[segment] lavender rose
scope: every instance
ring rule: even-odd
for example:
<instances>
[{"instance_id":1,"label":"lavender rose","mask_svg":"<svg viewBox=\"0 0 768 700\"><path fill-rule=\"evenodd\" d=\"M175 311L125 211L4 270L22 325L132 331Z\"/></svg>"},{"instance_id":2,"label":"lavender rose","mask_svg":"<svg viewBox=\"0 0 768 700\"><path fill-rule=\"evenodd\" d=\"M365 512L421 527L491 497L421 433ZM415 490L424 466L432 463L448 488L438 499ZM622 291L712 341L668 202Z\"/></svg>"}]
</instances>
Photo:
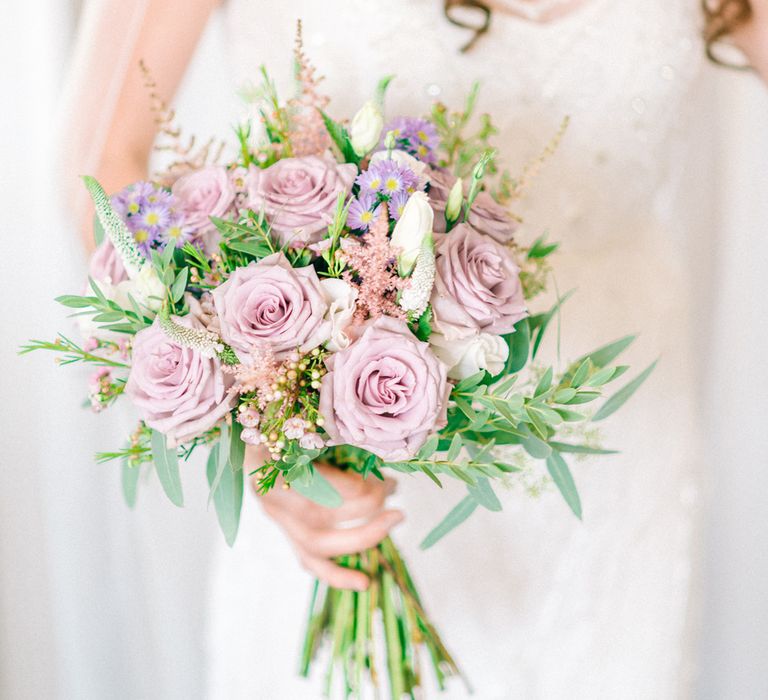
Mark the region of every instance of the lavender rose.
<instances>
[{"instance_id":1,"label":"lavender rose","mask_svg":"<svg viewBox=\"0 0 768 700\"><path fill-rule=\"evenodd\" d=\"M450 341L481 332L499 335L512 332L515 323L527 315L525 302L519 277L519 269L513 260L509 250L492 239L479 233L467 224L459 224L448 234L440 236L436 248L436 278L431 301L433 309L435 329Z\"/></svg>"},{"instance_id":2,"label":"lavender rose","mask_svg":"<svg viewBox=\"0 0 768 700\"><path fill-rule=\"evenodd\" d=\"M347 348L330 356L326 363L329 371L322 379L319 407L331 444L351 444L367 450L387 460L399 460L412 458L430 434L444 425L450 387L446 380L446 368L435 356L427 344L416 339L403 321L383 316L368 326L360 338Z\"/></svg>"},{"instance_id":3,"label":"lavender rose","mask_svg":"<svg viewBox=\"0 0 768 700\"><path fill-rule=\"evenodd\" d=\"M226 169L220 166L211 165L189 173L179 178L172 186L172 193L180 203L184 213L184 223L194 229L198 238L202 237L207 250L212 249L215 242L214 238L218 238L216 229L210 221L210 217L224 217L231 209L235 200L235 190Z\"/></svg>"},{"instance_id":4,"label":"lavender rose","mask_svg":"<svg viewBox=\"0 0 768 700\"><path fill-rule=\"evenodd\" d=\"M518 225L506 208L494 200L488 192L482 191L476 197L470 209L468 223L478 231L491 237L501 243L506 243L511 241Z\"/></svg>"},{"instance_id":5,"label":"lavender rose","mask_svg":"<svg viewBox=\"0 0 768 700\"><path fill-rule=\"evenodd\" d=\"M109 239L105 238L94 251L89 262L89 276L96 281L110 285L116 285L127 280L128 276L126 270L118 253Z\"/></svg>"},{"instance_id":6,"label":"lavender rose","mask_svg":"<svg viewBox=\"0 0 768 700\"><path fill-rule=\"evenodd\" d=\"M165 434L171 445L188 441L214 426L234 405L237 397L227 392L233 380L222 372L219 359L205 357L196 350L178 345L169 339L158 325L153 325L137 333L133 342L131 371L124 391L140 411L147 425ZM192 316L172 317L179 324L193 328L203 328L202 324Z\"/></svg>"},{"instance_id":7,"label":"lavender rose","mask_svg":"<svg viewBox=\"0 0 768 700\"><path fill-rule=\"evenodd\" d=\"M248 206L257 211L263 208L273 231L277 234L282 242L298 246L316 242L320 238L319 233L332 222L339 193L348 195L358 171L354 164L338 164L331 159L315 156L308 156L300 158L286 158L262 170L252 165L247 178Z\"/></svg>"},{"instance_id":8,"label":"lavender rose","mask_svg":"<svg viewBox=\"0 0 768 700\"><path fill-rule=\"evenodd\" d=\"M306 352L329 338L330 325L324 318L329 305L313 266L293 268L282 253L276 253L257 262L235 270L226 281L212 292L223 340L236 350L248 353L257 345L268 343L278 358L298 348Z\"/></svg>"},{"instance_id":9,"label":"lavender rose","mask_svg":"<svg viewBox=\"0 0 768 700\"><path fill-rule=\"evenodd\" d=\"M518 225L506 208L494 200L488 192L481 191L475 199L469 212L468 221L476 230L493 238L500 243L506 243L511 241ZM445 212L450 192L456 182L457 178L446 169L432 167L428 173L430 185L428 195L435 213L434 232L446 232ZM467 195L465 183L465 197Z\"/></svg>"}]
</instances>

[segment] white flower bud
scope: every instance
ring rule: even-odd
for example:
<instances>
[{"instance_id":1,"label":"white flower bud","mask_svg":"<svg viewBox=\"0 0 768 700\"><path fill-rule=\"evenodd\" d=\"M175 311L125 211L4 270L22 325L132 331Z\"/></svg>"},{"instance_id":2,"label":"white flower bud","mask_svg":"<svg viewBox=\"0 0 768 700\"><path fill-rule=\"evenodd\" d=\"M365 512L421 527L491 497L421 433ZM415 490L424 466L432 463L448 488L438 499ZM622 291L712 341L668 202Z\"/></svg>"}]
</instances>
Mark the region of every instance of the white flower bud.
<instances>
[{"instance_id":1,"label":"white flower bud","mask_svg":"<svg viewBox=\"0 0 768 700\"><path fill-rule=\"evenodd\" d=\"M402 276L409 273L416 261L424 239L432 233L434 218L434 213L425 193L419 191L412 194L406 203L403 212L395 226L391 238L392 245L400 249L399 260L399 269Z\"/></svg>"},{"instance_id":2,"label":"white flower bud","mask_svg":"<svg viewBox=\"0 0 768 700\"><path fill-rule=\"evenodd\" d=\"M350 126L350 135L352 146L356 154L361 157L367 154L378 144L384 123L382 111L378 103L374 100L368 100L352 119Z\"/></svg>"},{"instance_id":3,"label":"white flower bud","mask_svg":"<svg viewBox=\"0 0 768 700\"><path fill-rule=\"evenodd\" d=\"M446 221L453 222L458 220L461 211L461 207L463 199L463 183L461 178L458 178L449 193L446 204L445 215Z\"/></svg>"},{"instance_id":4,"label":"white flower bud","mask_svg":"<svg viewBox=\"0 0 768 700\"><path fill-rule=\"evenodd\" d=\"M449 367L448 376L453 379L461 380L471 376L484 369L494 376L503 370L509 354L509 346L502 337L486 333L482 333L465 338L449 340L439 333L432 333L429 342L436 356Z\"/></svg>"}]
</instances>

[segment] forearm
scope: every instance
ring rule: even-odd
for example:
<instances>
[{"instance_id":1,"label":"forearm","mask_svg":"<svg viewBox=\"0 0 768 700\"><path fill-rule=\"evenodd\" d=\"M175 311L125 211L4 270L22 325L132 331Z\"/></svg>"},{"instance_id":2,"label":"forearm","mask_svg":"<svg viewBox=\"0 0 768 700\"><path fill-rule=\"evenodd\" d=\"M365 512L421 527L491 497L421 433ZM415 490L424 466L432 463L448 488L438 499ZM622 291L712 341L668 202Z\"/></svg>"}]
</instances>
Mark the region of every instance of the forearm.
<instances>
[{"instance_id":1,"label":"forearm","mask_svg":"<svg viewBox=\"0 0 768 700\"><path fill-rule=\"evenodd\" d=\"M151 71L157 93L170 100L174 95L197 43L217 0L147 0L142 7L135 6L130 14L110 2L89 6L84 14L85 22L78 40L81 58L71 91L72 97L67 135L75 145L64 162L65 174L92 174L100 180L108 192L114 192L129 183L147 176L147 166L156 130L155 118L151 110L149 91L139 65L142 60ZM79 188L73 199L86 248L93 247L90 229L92 211ZM116 25L121 19L134 21L133 31Z\"/></svg>"}]
</instances>

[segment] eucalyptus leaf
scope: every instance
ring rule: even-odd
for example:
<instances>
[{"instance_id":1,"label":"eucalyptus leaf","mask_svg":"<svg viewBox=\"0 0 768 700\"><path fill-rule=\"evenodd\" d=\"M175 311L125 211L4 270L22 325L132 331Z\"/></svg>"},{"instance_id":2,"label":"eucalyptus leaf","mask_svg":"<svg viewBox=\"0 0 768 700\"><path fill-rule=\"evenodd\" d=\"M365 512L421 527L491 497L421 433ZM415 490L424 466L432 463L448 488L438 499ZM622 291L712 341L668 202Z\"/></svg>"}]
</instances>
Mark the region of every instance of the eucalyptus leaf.
<instances>
[{"instance_id":1,"label":"eucalyptus leaf","mask_svg":"<svg viewBox=\"0 0 768 700\"><path fill-rule=\"evenodd\" d=\"M509 347L509 354L502 374L512 374L521 370L527 363L530 346L531 334L530 323L528 318L524 318L516 323L514 332L503 336Z\"/></svg>"},{"instance_id":2,"label":"eucalyptus leaf","mask_svg":"<svg viewBox=\"0 0 768 700\"><path fill-rule=\"evenodd\" d=\"M549 367L542 376L539 381L536 387L534 393L535 398L545 393L550 389L552 381L553 373L552 367Z\"/></svg>"},{"instance_id":3,"label":"eucalyptus leaf","mask_svg":"<svg viewBox=\"0 0 768 700\"><path fill-rule=\"evenodd\" d=\"M188 276L189 268L185 267L178 273L171 288L171 296L174 303L178 303L182 298L186 289L186 287Z\"/></svg>"},{"instance_id":4,"label":"eucalyptus leaf","mask_svg":"<svg viewBox=\"0 0 768 700\"><path fill-rule=\"evenodd\" d=\"M229 456L229 462L232 469L236 471L241 470L244 462L245 448L245 444L241 438L242 426L233 415L230 433Z\"/></svg>"},{"instance_id":5,"label":"eucalyptus leaf","mask_svg":"<svg viewBox=\"0 0 768 700\"><path fill-rule=\"evenodd\" d=\"M608 344L594 351L583 357L580 361L589 359L596 368L603 368L611 362L619 355L636 339L637 335L628 335L618 340Z\"/></svg>"},{"instance_id":6,"label":"eucalyptus leaf","mask_svg":"<svg viewBox=\"0 0 768 700\"><path fill-rule=\"evenodd\" d=\"M150 439L155 470L164 491L173 504L179 507L183 507L183 494L179 471L178 460L175 448L167 448L165 435L153 429Z\"/></svg>"},{"instance_id":7,"label":"eucalyptus leaf","mask_svg":"<svg viewBox=\"0 0 768 700\"><path fill-rule=\"evenodd\" d=\"M135 505L137 497L137 488L140 475L140 465L131 466L127 459L122 459L121 480L122 491L125 501L129 508L133 509Z\"/></svg>"},{"instance_id":8,"label":"eucalyptus leaf","mask_svg":"<svg viewBox=\"0 0 768 700\"><path fill-rule=\"evenodd\" d=\"M459 454L462 448L462 440L460 434L456 433L453 437L447 452L447 461L451 462L455 461Z\"/></svg>"},{"instance_id":9,"label":"eucalyptus leaf","mask_svg":"<svg viewBox=\"0 0 768 700\"><path fill-rule=\"evenodd\" d=\"M565 302L571 297L575 290L570 290L559 298L553 307L543 315L538 325L536 336L531 349L531 358L534 359L536 357L545 333L551 320L560 309Z\"/></svg>"},{"instance_id":10,"label":"eucalyptus leaf","mask_svg":"<svg viewBox=\"0 0 768 700\"><path fill-rule=\"evenodd\" d=\"M220 454L224 451L221 444L216 444L209 454L206 472L218 521L226 542L231 547L234 543L238 531L242 506L244 486L244 473L242 469L234 470L230 467L227 459L221 460ZM223 460L224 466L220 474L219 469Z\"/></svg>"},{"instance_id":11,"label":"eucalyptus leaf","mask_svg":"<svg viewBox=\"0 0 768 700\"><path fill-rule=\"evenodd\" d=\"M546 462L547 468L550 475L566 502L576 516L580 519L582 518L582 507L576 486L570 471L565 461L558 451L552 451Z\"/></svg>"},{"instance_id":12,"label":"eucalyptus leaf","mask_svg":"<svg viewBox=\"0 0 768 700\"><path fill-rule=\"evenodd\" d=\"M215 471L209 494L208 502L210 503L218 486L220 480L222 479L224 471L228 467L229 447L229 432L227 424L223 423L221 426L221 431L219 441L211 448L211 454L215 454Z\"/></svg>"},{"instance_id":13,"label":"eucalyptus leaf","mask_svg":"<svg viewBox=\"0 0 768 700\"><path fill-rule=\"evenodd\" d=\"M290 482L291 487L298 493L318 504L325 507L332 508L337 508L341 506L343 502L342 497L333 485L318 471L313 469L307 478L301 478Z\"/></svg>"},{"instance_id":14,"label":"eucalyptus leaf","mask_svg":"<svg viewBox=\"0 0 768 700\"><path fill-rule=\"evenodd\" d=\"M439 435L434 434L431 435L420 449L416 455L418 459L427 459L433 455L437 451L439 442Z\"/></svg>"},{"instance_id":15,"label":"eucalyptus leaf","mask_svg":"<svg viewBox=\"0 0 768 700\"><path fill-rule=\"evenodd\" d=\"M549 456L551 452L550 446L544 441L528 431L519 438L521 444L528 454L537 459L543 459Z\"/></svg>"},{"instance_id":16,"label":"eucalyptus leaf","mask_svg":"<svg viewBox=\"0 0 768 700\"><path fill-rule=\"evenodd\" d=\"M461 500L448 514L425 538L420 545L420 549L428 549L436 543L468 518L474 511L478 505L474 498L468 495Z\"/></svg>"},{"instance_id":17,"label":"eucalyptus leaf","mask_svg":"<svg viewBox=\"0 0 768 700\"><path fill-rule=\"evenodd\" d=\"M502 510L502 505L492 488L487 478L478 478L475 485L468 487L468 491L471 497L480 505L490 511L497 512Z\"/></svg>"},{"instance_id":18,"label":"eucalyptus leaf","mask_svg":"<svg viewBox=\"0 0 768 700\"><path fill-rule=\"evenodd\" d=\"M657 359L647 368L643 372L608 399L594 415L593 421L603 420L612 414L622 406L635 392L645 381L654 369L658 361Z\"/></svg>"},{"instance_id":19,"label":"eucalyptus leaf","mask_svg":"<svg viewBox=\"0 0 768 700\"><path fill-rule=\"evenodd\" d=\"M579 445L552 441L549 443L553 450L563 453L585 454L592 455L605 455L618 454L618 451L615 450L592 447L585 445Z\"/></svg>"}]
</instances>

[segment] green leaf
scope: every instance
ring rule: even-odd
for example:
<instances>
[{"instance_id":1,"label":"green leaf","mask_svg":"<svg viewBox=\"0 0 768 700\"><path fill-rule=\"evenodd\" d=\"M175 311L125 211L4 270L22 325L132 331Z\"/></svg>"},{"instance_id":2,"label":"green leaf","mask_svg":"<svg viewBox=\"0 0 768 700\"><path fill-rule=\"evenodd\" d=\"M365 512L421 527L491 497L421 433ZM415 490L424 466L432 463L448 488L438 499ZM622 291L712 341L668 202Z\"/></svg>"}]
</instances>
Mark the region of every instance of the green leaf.
<instances>
[{"instance_id":1,"label":"green leaf","mask_svg":"<svg viewBox=\"0 0 768 700\"><path fill-rule=\"evenodd\" d=\"M320 505L329 508L337 508L341 506L343 502L342 497L333 485L318 471L313 469L306 477L300 478L290 482L291 487L298 493Z\"/></svg>"},{"instance_id":2,"label":"green leaf","mask_svg":"<svg viewBox=\"0 0 768 700\"><path fill-rule=\"evenodd\" d=\"M542 376L539 381L535 389L534 393L534 397L538 397L545 393L550 389L552 381L553 373L552 367L549 367Z\"/></svg>"},{"instance_id":3,"label":"green leaf","mask_svg":"<svg viewBox=\"0 0 768 700\"><path fill-rule=\"evenodd\" d=\"M576 290L570 290L560 297L552 308L542 316L539 322L535 339L531 351L531 359L536 357L545 333L551 320L563 305Z\"/></svg>"},{"instance_id":4,"label":"green leaf","mask_svg":"<svg viewBox=\"0 0 768 700\"><path fill-rule=\"evenodd\" d=\"M231 547L234 543L238 531L243 498L244 484L244 473L242 469L233 470L226 459L221 459L220 454L224 451L221 444L217 443L211 450L208 459L206 473L219 524L226 542ZM224 468L220 473L218 472L223 461Z\"/></svg>"},{"instance_id":5,"label":"green leaf","mask_svg":"<svg viewBox=\"0 0 768 700\"><path fill-rule=\"evenodd\" d=\"M162 487L166 494L173 504L179 507L183 507L183 494L179 471L177 454L175 448L167 448L165 435L153 429L151 436L151 447L155 469Z\"/></svg>"},{"instance_id":6,"label":"green leaf","mask_svg":"<svg viewBox=\"0 0 768 700\"><path fill-rule=\"evenodd\" d=\"M425 342L428 341L431 336L432 331L431 324L433 314L431 306L427 306L426 310L422 313L413 329L414 333L418 339Z\"/></svg>"},{"instance_id":7,"label":"green leaf","mask_svg":"<svg viewBox=\"0 0 768 700\"><path fill-rule=\"evenodd\" d=\"M188 274L188 268L184 267L178 274L175 279L171 288L171 296L174 303L177 303L181 300L186 289Z\"/></svg>"},{"instance_id":8,"label":"green leaf","mask_svg":"<svg viewBox=\"0 0 768 700\"><path fill-rule=\"evenodd\" d=\"M347 129L342 125L336 122L321 110L319 110L326 128L331 138L337 147L345 161L345 162L358 164L360 159L355 152Z\"/></svg>"},{"instance_id":9,"label":"green leaf","mask_svg":"<svg viewBox=\"0 0 768 700\"><path fill-rule=\"evenodd\" d=\"M549 443L553 450L560 452L580 454L603 455L618 454L618 451L614 450L592 447L585 445L578 445L552 441Z\"/></svg>"},{"instance_id":10,"label":"green leaf","mask_svg":"<svg viewBox=\"0 0 768 700\"><path fill-rule=\"evenodd\" d=\"M553 399L555 403L564 404L568 403L576 394L576 389L568 387L563 389L558 390L554 395Z\"/></svg>"},{"instance_id":11,"label":"green leaf","mask_svg":"<svg viewBox=\"0 0 768 700\"><path fill-rule=\"evenodd\" d=\"M590 353L579 360L580 361L590 359L593 365L598 368L603 368L611 362L620 354L636 339L637 335L629 335L606 345Z\"/></svg>"},{"instance_id":12,"label":"green leaf","mask_svg":"<svg viewBox=\"0 0 768 700\"><path fill-rule=\"evenodd\" d=\"M131 466L127 459L122 459L122 469L121 478L122 490L125 501L129 508L133 509L135 505L137 497L137 487L140 474L140 465Z\"/></svg>"},{"instance_id":13,"label":"green leaf","mask_svg":"<svg viewBox=\"0 0 768 700\"><path fill-rule=\"evenodd\" d=\"M528 431L525 431L520 439L520 443L529 455L537 459L543 459L549 456L551 452L551 449L548 444Z\"/></svg>"},{"instance_id":14,"label":"green leaf","mask_svg":"<svg viewBox=\"0 0 768 700\"><path fill-rule=\"evenodd\" d=\"M68 295L64 295L55 298L55 301L70 308L86 308L91 307L99 301L96 297L88 296Z\"/></svg>"},{"instance_id":15,"label":"green leaf","mask_svg":"<svg viewBox=\"0 0 768 700\"><path fill-rule=\"evenodd\" d=\"M417 453L417 458L423 460L427 460L437 451L439 442L439 435L433 433L427 440Z\"/></svg>"},{"instance_id":16,"label":"green leaf","mask_svg":"<svg viewBox=\"0 0 768 700\"><path fill-rule=\"evenodd\" d=\"M221 426L221 433L218 441L211 450L212 454L215 449L216 459L216 468L212 484L210 484L209 500L209 504L228 464L229 448L229 432L227 424L223 423Z\"/></svg>"},{"instance_id":17,"label":"green leaf","mask_svg":"<svg viewBox=\"0 0 768 700\"><path fill-rule=\"evenodd\" d=\"M580 499L571 473L565 461L557 450L552 452L546 461L547 468L550 475L566 502L576 516L580 519L582 518L582 509Z\"/></svg>"},{"instance_id":18,"label":"green leaf","mask_svg":"<svg viewBox=\"0 0 768 700\"><path fill-rule=\"evenodd\" d=\"M590 371L591 366L591 362L589 358L585 358L580 364L570 380L571 387L576 388L580 387L587 377Z\"/></svg>"},{"instance_id":19,"label":"green leaf","mask_svg":"<svg viewBox=\"0 0 768 700\"><path fill-rule=\"evenodd\" d=\"M462 448L462 440L460 434L456 433L453 437L450 445L448 450L446 459L450 462L454 462L458 456Z\"/></svg>"},{"instance_id":20,"label":"green leaf","mask_svg":"<svg viewBox=\"0 0 768 700\"><path fill-rule=\"evenodd\" d=\"M555 251L559 247L559 243L550 244L546 244L545 240L545 236L540 236L533 244L526 255L530 259L542 258L546 257Z\"/></svg>"},{"instance_id":21,"label":"green leaf","mask_svg":"<svg viewBox=\"0 0 768 700\"><path fill-rule=\"evenodd\" d=\"M595 414L592 420L597 421L605 419L621 407L635 392L645 381L654 369L658 361L657 359L647 368L643 372L608 399Z\"/></svg>"},{"instance_id":22,"label":"green leaf","mask_svg":"<svg viewBox=\"0 0 768 700\"><path fill-rule=\"evenodd\" d=\"M448 514L425 538L420 545L420 549L428 549L459 525L465 521L474 511L477 507L477 502L473 497L468 495L461 500Z\"/></svg>"},{"instance_id":23,"label":"green leaf","mask_svg":"<svg viewBox=\"0 0 768 700\"><path fill-rule=\"evenodd\" d=\"M503 336L509 347L509 355L504 369L502 374L511 374L520 371L527 363L530 346L531 332L529 320L527 317L515 323L515 332Z\"/></svg>"},{"instance_id":24,"label":"green leaf","mask_svg":"<svg viewBox=\"0 0 768 700\"><path fill-rule=\"evenodd\" d=\"M241 470L243 466L245 450L245 443L241 440L242 426L233 414L230 437L229 450L229 462L232 469L236 471Z\"/></svg>"},{"instance_id":25,"label":"green leaf","mask_svg":"<svg viewBox=\"0 0 768 700\"><path fill-rule=\"evenodd\" d=\"M502 505L492 488L488 478L477 478L476 484L472 486L468 486L468 491L471 497L480 505L490 511L497 512L502 510Z\"/></svg>"},{"instance_id":26,"label":"green leaf","mask_svg":"<svg viewBox=\"0 0 768 700\"><path fill-rule=\"evenodd\" d=\"M472 390L482 382L486 374L485 370L482 370L462 380L455 386L454 391L461 393Z\"/></svg>"},{"instance_id":27,"label":"green leaf","mask_svg":"<svg viewBox=\"0 0 768 700\"><path fill-rule=\"evenodd\" d=\"M558 407L554 409L560 416L564 421L569 422L576 422L584 420L585 416L581 413Z\"/></svg>"}]
</instances>

